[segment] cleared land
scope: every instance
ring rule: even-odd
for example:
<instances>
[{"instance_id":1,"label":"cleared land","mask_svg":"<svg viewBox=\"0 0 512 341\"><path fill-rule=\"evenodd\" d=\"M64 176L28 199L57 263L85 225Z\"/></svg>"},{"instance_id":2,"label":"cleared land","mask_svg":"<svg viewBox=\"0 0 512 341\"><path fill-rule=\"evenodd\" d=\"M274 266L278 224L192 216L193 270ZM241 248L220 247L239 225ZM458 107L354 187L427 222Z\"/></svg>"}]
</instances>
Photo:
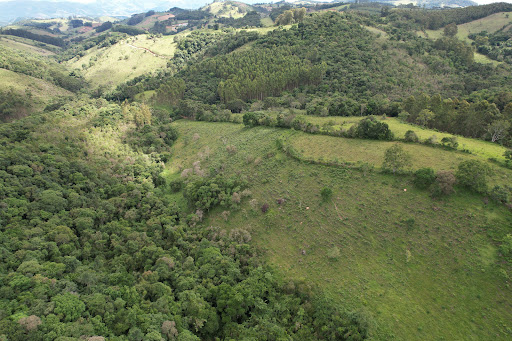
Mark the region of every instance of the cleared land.
<instances>
[{"instance_id":1,"label":"cleared land","mask_svg":"<svg viewBox=\"0 0 512 341\"><path fill-rule=\"evenodd\" d=\"M176 45L173 40L173 37L168 37L157 39L148 39L146 35L142 35L131 38L129 38L107 48L94 48L90 50L88 54L83 57L70 60L68 64L72 69L80 69L86 79L96 86L104 86L111 89L118 85L143 74L148 73L166 66L168 61L174 54Z\"/></svg>"},{"instance_id":2,"label":"cleared land","mask_svg":"<svg viewBox=\"0 0 512 341\"><path fill-rule=\"evenodd\" d=\"M230 228L244 228L251 232L254 243L266 252L266 258L284 274L318 285L329 293L333 299L349 309L370 313L376 323L374 335L383 340L422 340L426 339L469 340L506 340L511 338L512 305L511 290L501 272L497 242L511 227L510 213L504 207L484 204L479 196L460 193L441 201L433 201L426 191L415 190L408 177L398 177L302 163L291 159L277 150L274 142L276 138L309 140L311 144L321 143L307 134L280 129L261 127L249 129L233 124L191 122L182 120L175 123L181 135L174 147L173 159L169 163L167 175L177 177L182 169L199 160L203 169L223 169L226 174L237 174L250 180L254 210L247 200L238 211L231 212L226 221L221 214L222 208L214 210L205 224ZM320 192L326 186L334 191L332 201L322 202ZM328 254L336 246L339 250L339 257L329 258ZM264 203L270 204L270 210L264 215L259 208ZM238 152L229 154L226 148L229 144L236 147ZM285 199L282 205L277 204L277 199Z\"/></svg>"}]
</instances>

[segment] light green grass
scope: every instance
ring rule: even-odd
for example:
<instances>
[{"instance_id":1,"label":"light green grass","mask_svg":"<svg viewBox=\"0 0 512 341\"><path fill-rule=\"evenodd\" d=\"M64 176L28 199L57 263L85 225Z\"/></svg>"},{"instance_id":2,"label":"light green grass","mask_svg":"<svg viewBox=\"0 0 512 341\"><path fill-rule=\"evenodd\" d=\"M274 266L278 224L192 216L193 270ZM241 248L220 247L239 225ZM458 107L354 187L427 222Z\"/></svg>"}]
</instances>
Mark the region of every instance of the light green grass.
<instances>
[{"instance_id":1,"label":"light green grass","mask_svg":"<svg viewBox=\"0 0 512 341\"><path fill-rule=\"evenodd\" d=\"M484 160L491 158L503 161L505 160L503 154L508 149L498 144L481 140L457 136L459 147L457 148L467 150ZM405 134L408 130L413 130L422 142L435 135L439 144L443 137L449 137L454 135L452 134L440 132L405 123L396 118L387 118L383 121L388 125L397 138L403 138ZM362 117L344 117L334 116L330 117L304 116L306 121L318 125L322 128L326 124L332 124L335 129L343 128L348 129L353 125L360 121ZM380 116L375 116L376 120L381 120Z\"/></svg>"},{"instance_id":2,"label":"light green grass","mask_svg":"<svg viewBox=\"0 0 512 341\"><path fill-rule=\"evenodd\" d=\"M228 2L214 2L202 8L202 10L208 11L214 15L218 17L223 17L227 18L231 17L236 19L244 16L248 11L252 9L252 6L247 5L243 4L235 5Z\"/></svg>"},{"instance_id":3,"label":"light green grass","mask_svg":"<svg viewBox=\"0 0 512 341\"><path fill-rule=\"evenodd\" d=\"M254 211L246 198L239 211L232 211L227 221L221 218L222 207L211 212L205 224L229 229L244 228L252 233L253 243L265 252L265 258L284 275L317 285L344 308L368 312L376 322L373 340L509 340L512 336L512 293L504 278L500 277L494 249L496 245L493 239L499 239L511 229L510 212L492 204L485 206L480 197L461 192L445 200L433 201L426 192L415 189L408 178L361 172L296 162L278 151L274 143L276 138L309 140L310 144L317 144L316 136L288 130L260 127L249 129L233 124L191 122L182 120L175 123L181 135L173 149L173 158L168 165L168 171L175 175L200 159L202 169L223 169L226 174L235 174L250 181L252 197L258 203ZM333 189L332 201L322 202L320 192L324 186ZM341 255L337 260L329 260L326 255L334 245L340 249ZM258 208L264 203L270 204L270 210L264 216ZM236 154L227 154L226 145L234 145L237 149ZM201 159L200 154L208 146L211 156ZM275 202L280 198L286 199L282 206Z\"/></svg>"},{"instance_id":4,"label":"light green grass","mask_svg":"<svg viewBox=\"0 0 512 341\"><path fill-rule=\"evenodd\" d=\"M469 43L473 40L468 38L469 35L475 33L479 33L483 31L487 31L489 33L493 33L497 31L507 25L512 24L512 17L510 17L510 13L504 12L499 12L486 17L463 24L457 25L458 29L458 32L456 36L458 39L463 40ZM444 28L436 30L426 30L427 36L432 39L437 39L443 36ZM420 35L425 36L421 31ZM507 19L507 13L509 16Z\"/></svg>"},{"instance_id":5,"label":"light green grass","mask_svg":"<svg viewBox=\"0 0 512 341\"><path fill-rule=\"evenodd\" d=\"M46 49L29 44L25 42L17 41L9 38L5 36L0 36L0 45L10 48L42 56L46 56L55 55L55 53Z\"/></svg>"},{"instance_id":6,"label":"light green grass","mask_svg":"<svg viewBox=\"0 0 512 341\"><path fill-rule=\"evenodd\" d=\"M58 97L64 97L71 96L72 93L43 80L0 68L0 89L5 90L11 88L16 92L25 96L27 93L31 93L32 97L27 97L26 102L33 104L28 113L36 112L42 110L49 102Z\"/></svg>"},{"instance_id":7,"label":"light green grass","mask_svg":"<svg viewBox=\"0 0 512 341\"><path fill-rule=\"evenodd\" d=\"M92 48L84 57L71 59L68 64L71 68L81 70L85 78L95 86L103 86L109 89L113 89L118 85L138 76L166 67L168 60L174 55L175 49L175 44L170 36L153 40L147 39L147 35L141 35L123 40L114 45L107 48ZM158 55L156 56L142 48L147 48Z\"/></svg>"}]
</instances>

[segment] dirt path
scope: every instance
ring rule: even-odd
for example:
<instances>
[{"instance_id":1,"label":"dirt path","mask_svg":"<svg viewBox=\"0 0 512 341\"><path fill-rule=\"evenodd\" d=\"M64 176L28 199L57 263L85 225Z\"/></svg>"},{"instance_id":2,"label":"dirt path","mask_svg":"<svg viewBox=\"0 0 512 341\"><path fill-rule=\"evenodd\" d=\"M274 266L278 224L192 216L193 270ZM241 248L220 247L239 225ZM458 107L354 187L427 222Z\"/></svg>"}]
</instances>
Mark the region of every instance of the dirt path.
<instances>
[{"instance_id":1,"label":"dirt path","mask_svg":"<svg viewBox=\"0 0 512 341\"><path fill-rule=\"evenodd\" d=\"M136 46L129 43L124 43L127 45L135 49L143 50L148 52L152 55L156 57L165 59L169 59L171 57L167 57L165 56L159 55L147 48L141 47Z\"/></svg>"}]
</instances>

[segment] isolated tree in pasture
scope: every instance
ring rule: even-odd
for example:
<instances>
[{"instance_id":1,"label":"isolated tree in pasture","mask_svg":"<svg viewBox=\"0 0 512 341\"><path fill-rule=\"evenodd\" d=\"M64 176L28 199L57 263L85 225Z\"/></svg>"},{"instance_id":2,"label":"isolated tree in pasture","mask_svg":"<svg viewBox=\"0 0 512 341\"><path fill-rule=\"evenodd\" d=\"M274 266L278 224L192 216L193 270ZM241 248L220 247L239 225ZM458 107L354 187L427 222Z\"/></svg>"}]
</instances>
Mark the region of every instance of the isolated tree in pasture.
<instances>
[{"instance_id":1,"label":"isolated tree in pasture","mask_svg":"<svg viewBox=\"0 0 512 341\"><path fill-rule=\"evenodd\" d=\"M386 150L384 158L384 162L382 166L384 170L392 172L394 174L401 172L410 166L411 160L411 155L404 151L401 145L397 143L390 147Z\"/></svg>"}]
</instances>

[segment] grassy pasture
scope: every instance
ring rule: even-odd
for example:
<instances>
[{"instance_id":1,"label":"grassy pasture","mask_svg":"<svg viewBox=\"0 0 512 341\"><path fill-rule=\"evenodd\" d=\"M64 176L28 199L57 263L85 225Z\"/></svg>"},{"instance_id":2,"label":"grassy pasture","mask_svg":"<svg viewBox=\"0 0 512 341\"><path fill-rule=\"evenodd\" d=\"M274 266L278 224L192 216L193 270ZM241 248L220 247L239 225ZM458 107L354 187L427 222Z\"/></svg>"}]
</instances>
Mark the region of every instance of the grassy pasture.
<instances>
[{"instance_id":1,"label":"grassy pasture","mask_svg":"<svg viewBox=\"0 0 512 341\"><path fill-rule=\"evenodd\" d=\"M11 88L16 92L24 95L30 93L32 98L27 98L27 102L29 102L33 105L29 112L36 112L44 109L47 104L52 100L58 97L70 96L73 94L68 91L43 80L0 68L0 88L4 90Z\"/></svg>"},{"instance_id":2,"label":"grassy pasture","mask_svg":"<svg viewBox=\"0 0 512 341\"><path fill-rule=\"evenodd\" d=\"M146 73L165 67L169 58L174 54L175 46L171 39L166 39L148 40L146 35L142 35L126 40L124 40L110 47L101 49L95 48L91 49L84 57L71 59L68 64L72 69L80 69L86 79L96 86L105 86L111 89L120 84L128 80ZM164 56L156 56L143 49L147 48L157 54L161 54Z\"/></svg>"},{"instance_id":3,"label":"grassy pasture","mask_svg":"<svg viewBox=\"0 0 512 341\"><path fill-rule=\"evenodd\" d=\"M254 209L247 198L239 210L231 212L226 221L222 216L223 208L213 210L204 224L231 228L244 228L251 232L254 243L265 252L265 258L285 275L316 284L327 292L334 300L348 309L367 312L375 319L374 340L506 340L512 338L512 296L506 280L499 274L500 260L496 241L511 230L510 212L493 204L485 205L479 196L461 192L441 201L432 201L427 192L415 189L408 178L300 163L277 151L274 140L280 138L312 145L322 143L314 138L325 138L287 130L263 127L248 129L236 124L194 122L181 120L175 123L181 135L173 149L173 158L168 164L167 175L177 176L181 170L200 160L202 169L222 169L227 173L250 179ZM324 186L333 189L332 201L323 202L319 193ZM335 246L340 250L337 257L329 259L328 254ZM264 202L271 206L265 215L259 209ZM225 148L229 145L236 146L237 152L231 155ZM285 199L284 204L278 205L276 199ZM510 272L510 264L505 264L506 270ZM205 157L206 148L210 156Z\"/></svg>"}]
</instances>

